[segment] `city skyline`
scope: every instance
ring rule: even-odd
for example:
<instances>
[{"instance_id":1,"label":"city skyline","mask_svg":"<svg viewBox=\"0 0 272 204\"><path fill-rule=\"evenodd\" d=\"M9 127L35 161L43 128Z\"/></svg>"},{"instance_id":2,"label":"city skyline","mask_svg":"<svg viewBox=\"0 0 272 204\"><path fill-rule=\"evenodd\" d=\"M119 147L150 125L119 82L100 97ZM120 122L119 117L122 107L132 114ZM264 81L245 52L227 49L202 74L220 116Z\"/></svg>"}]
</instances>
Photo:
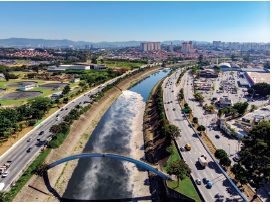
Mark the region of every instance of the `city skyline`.
<instances>
[{"instance_id":1,"label":"city skyline","mask_svg":"<svg viewBox=\"0 0 272 204\"><path fill-rule=\"evenodd\" d=\"M99 42L145 41L158 42L172 40L197 41L204 41L211 42L215 41L230 42L247 42L266 43L270 42L270 1L252 2L224 2L220 1L210 2L202 2L0 2L0 4L3 9L2 15L7 17L5 21L1 21L0 26L5 32L0 32L0 39L17 38L52 39L57 40L68 39L74 41Z\"/></svg>"}]
</instances>

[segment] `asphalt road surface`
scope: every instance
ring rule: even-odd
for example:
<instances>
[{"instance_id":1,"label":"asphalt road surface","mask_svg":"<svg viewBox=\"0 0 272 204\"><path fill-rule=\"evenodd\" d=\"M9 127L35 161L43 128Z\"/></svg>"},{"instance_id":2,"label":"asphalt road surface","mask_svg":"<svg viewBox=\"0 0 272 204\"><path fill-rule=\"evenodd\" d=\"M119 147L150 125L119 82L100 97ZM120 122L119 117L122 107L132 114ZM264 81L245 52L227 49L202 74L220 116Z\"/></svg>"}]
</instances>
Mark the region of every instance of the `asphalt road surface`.
<instances>
[{"instance_id":1,"label":"asphalt road surface","mask_svg":"<svg viewBox=\"0 0 272 204\"><path fill-rule=\"evenodd\" d=\"M178 77L181 72L181 70L175 75L174 73L170 78L166 78L162 86L164 91L163 96L164 103L166 111L167 119L173 124L177 126L181 129L181 133L182 137L176 140L179 148L184 147L186 143L190 143L192 149L189 151L182 151L181 153L184 159L192 170L192 175L194 179L199 178L202 182L202 184L197 186L206 202L244 201L229 182L220 170L206 151L196 135L190 126L185 117L181 112L181 108L179 104L178 97L179 91L183 86L187 75L184 75L181 82L178 88L175 83ZM198 159L203 153L206 156L208 165L205 169L199 164ZM203 177L207 177L213 185L212 188L208 188L203 182ZM166 86L166 81L168 83Z\"/></svg>"}]
</instances>

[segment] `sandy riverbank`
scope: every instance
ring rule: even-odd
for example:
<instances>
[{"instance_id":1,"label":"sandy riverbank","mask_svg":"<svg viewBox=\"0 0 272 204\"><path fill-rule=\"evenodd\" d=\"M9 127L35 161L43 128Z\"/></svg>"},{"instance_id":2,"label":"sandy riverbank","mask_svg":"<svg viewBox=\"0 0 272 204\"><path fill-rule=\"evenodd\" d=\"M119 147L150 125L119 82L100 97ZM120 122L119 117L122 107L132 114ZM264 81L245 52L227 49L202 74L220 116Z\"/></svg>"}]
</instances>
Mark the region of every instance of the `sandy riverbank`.
<instances>
[{"instance_id":1,"label":"sandy riverbank","mask_svg":"<svg viewBox=\"0 0 272 204\"><path fill-rule=\"evenodd\" d=\"M114 87L106 93L104 97L98 103L94 103L91 109L86 113L77 121L75 121L71 128L71 132L63 144L59 149L52 150L46 160L47 163L51 163L62 158L72 155L81 153L91 134L101 118L107 110L122 93L118 88ZM55 190L55 196L50 192L48 190L44 183L43 178L34 175L23 188L13 201L16 202L44 202L49 201L57 202L64 192L75 168L77 165L78 160L75 160L59 165L48 171L48 175L51 187ZM132 139L131 145L133 145L135 141L139 148L143 142L143 138L140 133L142 130L142 121L144 109L144 104L142 104L140 113L136 116L138 122L134 122L135 135ZM161 68L153 68L147 71L142 72L125 80L117 86L123 90L125 90L146 76L160 69ZM143 157L145 153L141 153L137 148L131 153L137 157ZM149 189L142 190L135 187L134 195L139 195L143 192L149 192ZM135 175L134 180L140 179L143 175ZM27 186L30 185L38 189L39 191L35 190Z\"/></svg>"}]
</instances>

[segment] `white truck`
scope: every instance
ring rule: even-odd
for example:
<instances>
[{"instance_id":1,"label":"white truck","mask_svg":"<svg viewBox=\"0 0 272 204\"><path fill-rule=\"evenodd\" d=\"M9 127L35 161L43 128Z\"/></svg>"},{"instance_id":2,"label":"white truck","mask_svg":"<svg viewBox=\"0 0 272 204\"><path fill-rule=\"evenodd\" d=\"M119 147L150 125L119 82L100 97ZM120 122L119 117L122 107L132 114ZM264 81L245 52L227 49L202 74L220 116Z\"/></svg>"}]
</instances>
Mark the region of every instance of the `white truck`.
<instances>
[{"instance_id":1,"label":"white truck","mask_svg":"<svg viewBox=\"0 0 272 204\"><path fill-rule=\"evenodd\" d=\"M204 157L199 157L198 160L202 167L205 168L207 166L207 162Z\"/></svg>"}]
</instances>

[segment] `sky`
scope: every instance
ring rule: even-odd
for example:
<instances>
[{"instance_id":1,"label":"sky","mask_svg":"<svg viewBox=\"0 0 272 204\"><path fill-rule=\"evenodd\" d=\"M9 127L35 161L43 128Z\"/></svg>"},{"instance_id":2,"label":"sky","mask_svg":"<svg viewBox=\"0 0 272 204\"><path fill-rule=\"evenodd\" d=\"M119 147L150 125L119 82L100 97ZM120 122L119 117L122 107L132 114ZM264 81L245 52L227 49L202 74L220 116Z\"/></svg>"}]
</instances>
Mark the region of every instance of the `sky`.
<instances>
[{"instance_id":1,"label":"sky","mask_svg":"<svg viewBox=\"0 0 272 204\"><path fill-rule=\"evenodd\" d=\"M154 41L183 40L187 41L191 40L213 42L211 41L234 42L270 42L270 1L173 1L169 2L165 1L101 1L76 2L70 1L60 2L40 2L0 1L1 14L0 29L0 39L5 39L14 37L19 38L52 39L66 39L76 41L98 42L105 41L109 42L124 41Z\"/></svg>"}]
</instances>

